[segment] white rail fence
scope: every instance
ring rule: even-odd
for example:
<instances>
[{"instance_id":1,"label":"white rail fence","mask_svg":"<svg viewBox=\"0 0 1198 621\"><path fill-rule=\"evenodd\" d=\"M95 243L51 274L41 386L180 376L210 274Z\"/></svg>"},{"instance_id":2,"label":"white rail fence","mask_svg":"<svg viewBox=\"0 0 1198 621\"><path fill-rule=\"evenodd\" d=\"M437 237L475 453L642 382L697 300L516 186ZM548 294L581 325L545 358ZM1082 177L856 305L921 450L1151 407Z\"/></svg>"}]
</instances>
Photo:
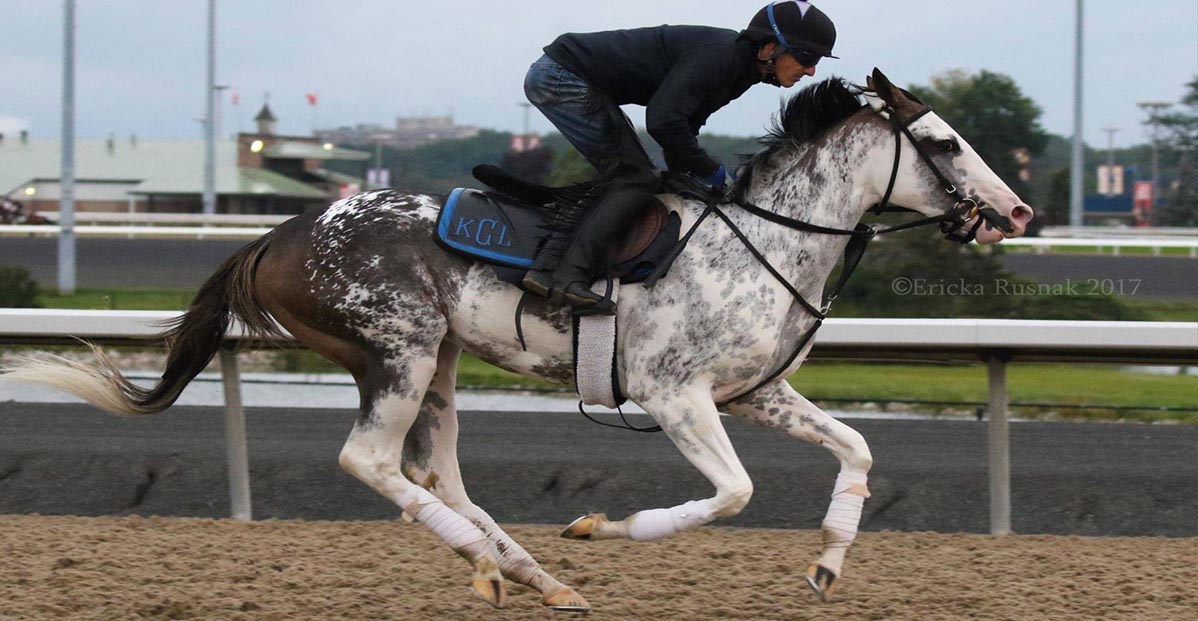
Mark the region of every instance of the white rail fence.
<instances>
[{"instance_id":1,"label":"white rail fence","mask_svg":"<svg viewBox=\"0 0 1198 621\"><path fill-rule=\"evenodd\" d=\"M1198 228L1190 227L1131 227L1109 226L1082 226L1078 227L1064 226L1048 226L1041 229L1040 236L1045 237L1067 237L1090 238L1125 237L1162 237L1177 236L1198 237Z\"/></svg>"},{"instance_id":2,"label":"white rail fence","mask_svg":"<svg viewBox=\"0 0 1198 621\"><path fill-rule=\"evenodd\" d=\"M125 212L98 212L84 211L75 213L74 218L77 226L86 226L104 224L112 225L171 226L211 226L234 227L273 227L293 217L292 215L232 214ZM37 214L54 222L58 222L59 212L41 212Z\"/></svg>"},{"instance_id":3,"label":"white rail fence","mask_svg":"<svg viewBox=\"0 0 1198 621\"><path fill-rule=\"evenodd\" d=\"M256 239L290 216L166 214L82 213L77 216L83 218L73 230L76 237L127 238ZM1109 247L1114 256L1119 256L1124 248L1150 249L1154 256L1160 256L1165 249L1188 250L1189 258L1198 258L1198 237L1168 236L1163 233L1159 237L1119 236L1078 238L1070 237L1030 237L1005 240L1002 245L1008 247L1031 247L1041 254L1053 248L1083 247L1096 249L1100 253ZM56 237L60 232L58 225L0 225L0 237ZM121 224L138 221L139 225Z\"/></svg>"},{"instance_id":4,"label":"white rail fence","mask_svg":"<svg viewBox=\"0 0 1198 621\"><path fill-rule=\"evenodd\" d=\"M1053 248L1069 248L1073 247L1094 248L1101 254L1107 247L1111 249L1113 256L1120 256L1122 250L1129 248L1146 248L1151 250L1154 256L1162 256L1162 249L1188 249L1189 258L1198 258L1198 238L1168 237L1153 238L1141 237L1074 238L1051 237L1027 237L1002 241L1002 246L1014 246L1033 247L1037 254L1042 254Z\"/></svg>"},{"instance_id":5,"label":"white rail fence","mask_svg":"<svg viewBox=\"0 0 1198 621\"><path fill-rule=\"evenodd\" d=\"M1007 364L1018 361L1198 365L1198 322L1132 322L936 319L828 319L820 332L810 357L819 359L911 360L986 363L989 383L988 464L991 533L1011 533L1010 470ZM78 338L110 346L158 346L161 323L179 316L176 312L140 311L87 311L28 309L0 309L0 345L79 345ZM297 346L289 339L269 344L243 342L239 326L234 327L220 358L225 404L226 445L233 518L251 520L247 445L236 347L241 346Z\"/></svg>"},{"instance_id":6,"label":"white rail fence","mask_svg":"<svg viewBox=\"0 0 1198 621\"><path fill-rule=\"evenodd\" d=\"M249 226L275 226L294 216L288 215L239 214L218 214L151 212L97 212L86 211L74 213L76 225L108 224L147 225L151 226L170 225ZM1074 227L1064 226L1049 226L1042 229L1040 235L1046 238L1080 238L1084 239L1198 237L1198 228L1172 227L1127 227L1093 226ZM53 222L57 222L60 213L51 211L37 213Z\"/></svg>"}]
</instances>

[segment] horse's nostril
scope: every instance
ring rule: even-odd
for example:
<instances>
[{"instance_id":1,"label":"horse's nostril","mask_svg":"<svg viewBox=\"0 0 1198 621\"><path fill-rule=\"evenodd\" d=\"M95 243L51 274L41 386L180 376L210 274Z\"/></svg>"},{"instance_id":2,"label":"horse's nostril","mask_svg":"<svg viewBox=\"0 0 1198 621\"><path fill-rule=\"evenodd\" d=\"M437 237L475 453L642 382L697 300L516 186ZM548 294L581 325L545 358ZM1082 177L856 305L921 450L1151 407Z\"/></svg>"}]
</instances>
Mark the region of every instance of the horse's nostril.
<instances>
[{"instance_id":1,"label":"horse's nostril","mask_svg":"<svg viewBox=\"0 0 1198 621\"><path fill-rule=\"evenodd\" d=\"M1034 214L1033 210L1029 206L1023 205L1017 205L1012 211L1012 218L1016 223L1025 224L1031 220Z\"/></svg>"}]
</instances>

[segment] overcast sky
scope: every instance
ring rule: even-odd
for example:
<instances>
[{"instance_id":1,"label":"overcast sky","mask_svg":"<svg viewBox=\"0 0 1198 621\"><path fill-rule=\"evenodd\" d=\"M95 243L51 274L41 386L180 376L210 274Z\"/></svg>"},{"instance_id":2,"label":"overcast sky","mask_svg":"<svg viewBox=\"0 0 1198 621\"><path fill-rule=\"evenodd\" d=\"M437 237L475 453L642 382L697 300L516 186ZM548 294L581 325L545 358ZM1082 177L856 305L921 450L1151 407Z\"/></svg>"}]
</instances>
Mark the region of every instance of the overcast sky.
<instances>
[{"instance_id":1,"label":"overcast sky","mask_svg":"<svg viewBox=\"0 0 1198 621\"><path fill-rule=\"evenodd\" d=\"M498 1L321 0L217 0L217 83L235 86L241 105L223 104L223 133L252 129L252 119L267 92L283 133L306 134L313 128L374 122L392 126L395 116L453 114L459 123L505 130L520 130L523 74L545 44L564 31L591 31L662 24L707 24L741 30L762 0L522 0ZM1075 0L826 0L816 3L838 24L837 60L824 60L816 77L837 74L859 82L876 65L898 84L926 84L931 75L953 68L1006 73L1044 109L1043 126L1056 134L1071 135ZM79 0L77 15L77 134L81 137L128 136L176 138L199 138L206 64L206 0ZM1194 0L1085 0L1085 137L1092 146L1106 147L1105 126L1120 127L1115 143L1122 146L1145 141L1137 100L1179 100L1186 82L1198 75L1198 3ZM36 138L61 135L62 31L63 2L56 0L0 0L0 132L25 124ZM760 84L711 118L705 132L758 136L786 91ZM534 109L531 129L542 133L553 129ZM311 109L304 94L318 93L319 107Z\"/></svg>"}]
</instances>

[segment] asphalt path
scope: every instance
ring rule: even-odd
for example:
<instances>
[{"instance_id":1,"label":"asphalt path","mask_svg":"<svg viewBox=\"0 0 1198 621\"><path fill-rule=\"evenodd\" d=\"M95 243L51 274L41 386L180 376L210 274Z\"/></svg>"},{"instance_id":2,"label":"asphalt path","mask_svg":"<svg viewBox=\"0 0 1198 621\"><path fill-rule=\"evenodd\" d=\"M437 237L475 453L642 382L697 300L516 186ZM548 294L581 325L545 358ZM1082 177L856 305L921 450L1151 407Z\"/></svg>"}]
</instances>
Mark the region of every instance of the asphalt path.
<instances>
[{"instance_id":1,"label":"asphalt path","mask_svg":"<svg viewBox=\"0 0 1198 621\"><path fill-rule=\"evenodd\" d=\"M223 261L247 242L222 240L106 239L84 238L77 240L77 285L86 288L197 288ZM1084 294L1107 291L1123 296L1142 298L1198 299L1198 260L1182 257L1006 254L1003 258L1004 266L1016 274L1050 284L1071 284L1070 291ZM25 266L43 287L54 287L57 280L57 240L53 238L0 238L0 264ZM916 279L919 274L902 274Z\"/></svg>"},{"instance_id":2,"label":"asphalt path","mask_svg":"<svg viewBox=\"0 0 1198 621\"><path fill-rule=\"evenodd\" d=\"M0 403L0 513L119 515L227 516L229 512L221 409L212 407L177 407L157 417L118 418L79 404ZM619 518L640 509L667 506L711 495L711 487L662 434L642 434L600 427L571 414L463 412L459 456L470 497L502 523L565 523L584 513L598 510ZM1198 426L1082 423L1018 422L1011 424L1013 527L1019 533L1198 536ZM986 423L968 420L854 420L848 422L868 439L875 459L862 529L988 532ZM247 411L254 518L395 519L399 510L338 468L338 453L356 415L350 410L257 409ZM728 418L727 430L756 486L752 502L740 516L720 523L746 527L817 528L826 509L838 465L827 450Z\"/></svg>"}]
</instances>

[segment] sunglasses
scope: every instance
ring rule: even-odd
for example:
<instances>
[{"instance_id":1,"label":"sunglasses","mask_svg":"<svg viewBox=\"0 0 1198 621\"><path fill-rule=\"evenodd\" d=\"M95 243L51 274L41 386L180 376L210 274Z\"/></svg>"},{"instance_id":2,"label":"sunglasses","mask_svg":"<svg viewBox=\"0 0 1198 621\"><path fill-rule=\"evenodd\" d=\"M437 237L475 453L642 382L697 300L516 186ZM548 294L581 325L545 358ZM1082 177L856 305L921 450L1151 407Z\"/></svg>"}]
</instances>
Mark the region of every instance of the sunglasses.
<instances>
[{"instance_id":1,"label":"sunglasses","mask_svg":"<svg viewBox=\"0 0 1198 621\"><path fill-rule=\"evenodd\" d=\"M802 65L806 67L812 67L816 66L822 57L821 55L806 49L790 47L784 51L793 57Z\"/></svg>"}]
</instances>

